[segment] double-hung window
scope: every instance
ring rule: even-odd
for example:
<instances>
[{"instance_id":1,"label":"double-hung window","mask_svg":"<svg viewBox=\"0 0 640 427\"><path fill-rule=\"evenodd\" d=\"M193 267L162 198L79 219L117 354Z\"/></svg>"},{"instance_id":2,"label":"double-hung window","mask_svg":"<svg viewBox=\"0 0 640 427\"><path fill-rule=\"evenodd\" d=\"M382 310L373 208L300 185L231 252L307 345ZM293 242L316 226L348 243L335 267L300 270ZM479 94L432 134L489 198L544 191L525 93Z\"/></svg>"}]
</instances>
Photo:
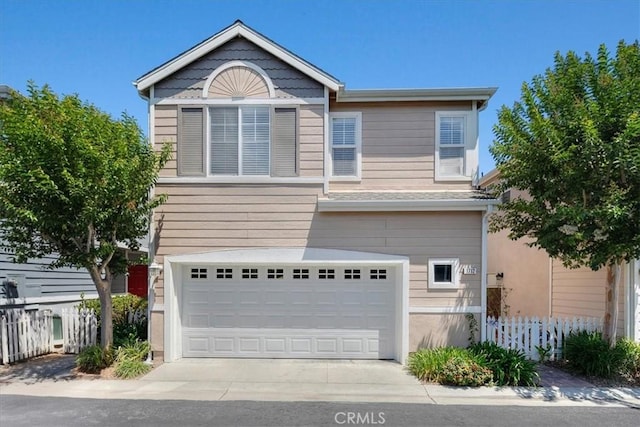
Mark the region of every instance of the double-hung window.
<instances>
[{"instance_id":1,"label":"double-hung window","mask_svg":"<svg viewBox=\"0 0 640 427\"><path fill-rule=\"evenodd\" d=\"M240 107L213 107L209 108L210 118L210 175L269 175L270 169L270 108L263 106L244 106Z\"/></svg>"},{"instance_id":2,"label":"double-hung window","mask_svg":"<svg viewBox=\"0 0 640 427\"><path fill-rule=\"evenodd\" d=\"M178 151L178 173L183 176L231 176L288 177L297 176L297 109L256 105L241 105L239 106L214 106L206 108L183 108L180 113Z\"/></svg>"},{"instance_id":3,"label":"double-hung window","mask_svg":"<svg viewBox=\"0 0 640 427\"><path fill-rule=\"evenodd\" d=\"M465 112L460 113L454 112L438 112L436 115L436 177L440 179L460 179L466 177L465 169L466 165L466 160L465 155L469 138L469 114Z\"/></svg>"},{"instance_id":4,"label":"double-hung window","mask_svg":"<svg viewBox=\"0 0 640 427\"><path fill-rule=\"evenodd\" d=\"M331 176L336 179L356 179L360 177L360 163L361 155L360 151L361 141L361 113L352 113L342 112L331 114L331 158L332 162L331 171Z\"/></svg>"}]
</instances>

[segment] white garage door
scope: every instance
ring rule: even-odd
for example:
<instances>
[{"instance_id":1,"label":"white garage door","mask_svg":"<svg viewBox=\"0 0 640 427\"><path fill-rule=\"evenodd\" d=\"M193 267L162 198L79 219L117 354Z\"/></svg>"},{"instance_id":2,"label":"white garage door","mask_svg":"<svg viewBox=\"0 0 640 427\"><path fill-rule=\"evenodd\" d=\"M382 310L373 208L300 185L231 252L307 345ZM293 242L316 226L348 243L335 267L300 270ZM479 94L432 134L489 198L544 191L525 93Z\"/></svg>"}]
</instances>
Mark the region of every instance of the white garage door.
<instances>
[{"instance_id":1,"label":"white garage door","mask_svg":"<svg viewBox=\"0 0 640 427\"><path fill-rule=\"evenodd\" d=\"M357 267L277 267L187 266L184 270L182 292L182 357L254 357L277 358L339 358L394 359L395 295L395 276L392 268Z\"/></svg>"}]
</instances>

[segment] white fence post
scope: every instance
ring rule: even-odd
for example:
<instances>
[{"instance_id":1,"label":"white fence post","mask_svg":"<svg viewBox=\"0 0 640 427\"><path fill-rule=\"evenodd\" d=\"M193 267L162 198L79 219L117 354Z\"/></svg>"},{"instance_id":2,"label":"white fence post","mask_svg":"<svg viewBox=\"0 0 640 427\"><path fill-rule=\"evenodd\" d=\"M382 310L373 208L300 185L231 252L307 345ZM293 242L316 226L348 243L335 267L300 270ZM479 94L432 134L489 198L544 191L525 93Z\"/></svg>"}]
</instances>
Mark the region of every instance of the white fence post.
<instances>
[{"instance_id":1,"label":"white fence post","mask_svg":"<svg viewBox=\"0 0 640 427\"><path fill-rule=\"evenodd\" d=\"M0 353L0 362L3 364L9 364L9 356L8 341L9 343L8 334L8 324L7 317L4 313L0 317L0 338L1 342Z\"/></svg>"}]
</instances>

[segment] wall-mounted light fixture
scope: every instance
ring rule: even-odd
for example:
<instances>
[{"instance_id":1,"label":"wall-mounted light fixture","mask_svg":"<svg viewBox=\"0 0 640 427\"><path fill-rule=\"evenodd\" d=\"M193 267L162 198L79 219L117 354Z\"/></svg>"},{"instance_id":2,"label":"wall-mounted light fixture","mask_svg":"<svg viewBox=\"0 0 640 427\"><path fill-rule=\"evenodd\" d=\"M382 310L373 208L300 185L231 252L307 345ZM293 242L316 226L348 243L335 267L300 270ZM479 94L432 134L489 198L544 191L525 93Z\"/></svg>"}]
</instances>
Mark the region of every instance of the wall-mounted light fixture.
<instances>
[{"instance_id":1,"label":"wall-mounted light fixture","mask_svg":"<svg viewBox=\"0 0 640 427\"><path fill-rule=\"evenodd\" d=\"M163 269L162 265L158 264L154 258L153 263L148 266L150 276L152 280L152 282L156 280L160 275Z\"/></svg>"},{"instance_id":2,"label":"wall-mounted light fixture","mask_svg":"<svg viewBox=\"0 0 640 427\"><path fill-rule=\"evenodd\" d=\"M496 274L496 280L502 280L504 277L504 273L502 272L500 272Z\"/></svg>"}]
</instances>

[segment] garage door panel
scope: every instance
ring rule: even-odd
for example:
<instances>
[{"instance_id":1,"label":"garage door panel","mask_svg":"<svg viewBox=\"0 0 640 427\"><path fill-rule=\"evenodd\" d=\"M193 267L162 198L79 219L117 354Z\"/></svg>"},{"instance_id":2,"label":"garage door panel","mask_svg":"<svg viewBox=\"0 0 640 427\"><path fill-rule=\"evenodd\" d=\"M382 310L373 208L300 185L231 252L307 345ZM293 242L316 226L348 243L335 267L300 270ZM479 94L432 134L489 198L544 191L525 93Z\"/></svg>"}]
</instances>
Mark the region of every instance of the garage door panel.
<instances>
[{"instance_id":1,"label":"garage door panel","mask_svg":"<svg viewBox=\"0 0 640 427\"><path fill-rule=\"evenodd\" d=\"M210 327L209 319L209 315L205 314L189 314L188 317L188 322L191 327L202 328L206 328Z\"/></svg>"},{"instance_id":2,"label":"garage door panel","mask_svg":"<svg viewBox=\"0 0 640 427\"><path fill-rule=\"evenodd\" d=\"M380 338L378 331L368 331L356 330L332 329L318 330L264 329L244 329L232 328L218 329L214 328L204 329L196 329L186 328L184 332L184 340L183 357L260 357L333 358L358 358L362 359L393 358L392 352L380 353Z\"/></svg>"},{"instance_id":3,"label":"garage door panel","mask_svg":"<svg viewBox=\"0 0 640 427\"><path fill-rule=\"evenodd\" d=\"M233 278L192 280L186 277L182 285L183 294L182 310L183 357L216 357L335 358L392 359L395 355L395 284L390 280L370 280L368 270L362 267L359 279L343 280L344 270L336 269L331 279L318 280L318 269L310 268L309 279L292 281L287 275L291 269L284 268L284 273L273 274L273 279L263 279L265 270L259 270L259 278L242 280L234 268Z\"/></svg>"}]
</instances>

